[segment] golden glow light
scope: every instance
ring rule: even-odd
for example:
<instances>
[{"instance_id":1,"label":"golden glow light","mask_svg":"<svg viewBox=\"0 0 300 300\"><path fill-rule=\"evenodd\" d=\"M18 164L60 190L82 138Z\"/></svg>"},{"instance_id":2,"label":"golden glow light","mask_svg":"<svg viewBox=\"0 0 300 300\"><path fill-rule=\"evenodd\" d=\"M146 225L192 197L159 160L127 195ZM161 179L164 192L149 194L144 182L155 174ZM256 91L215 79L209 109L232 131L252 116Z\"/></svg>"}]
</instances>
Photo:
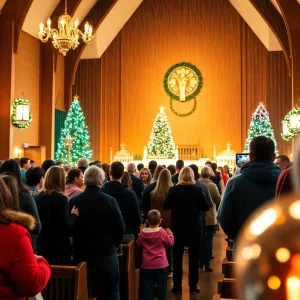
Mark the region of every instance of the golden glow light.
<instances>
[{"instance_id":1,"label":"golden glow light","mask_svg":"<svg viewBox=\"0 0 300 300\"><path fill-rule=\"evenodd\" d=\"M74 19L67 13L67 9L66 0L65 1L65 13L59 17L58 22L58 29L55 28L51 29L51 22L50 17L47 21L47 25L46 28L42 22L40 25L40 30L38 34L41 41L45 43L52 37L52 43L54 48L58 49L60 53L61 53L65 56L67 52L71 49L76 49L80 43L78 40L80 36L82 38L83 42L88 43L93 39L92 31L93 31L92 27L87 21L85 24L85 29L84 33L78 29L79 22L78 19Z\"/></svg>"},{"instance_id":2,"label":"golden glow light","mask_svg":"<svg viewBox=\"0 0 300 300\"><path fill-rule=\"evenodd\" d=\"M284 248L279 248L276 252L276 257L279 262L283 263L287 262L290 258L290 251L288 249Z\"/></svg>"},{"instance_id":3,"label":"golden glow light","mask_svg":"<svg viewBox=\"0 0 300 300\"><path fill-rule=\"evenodd\" d=\"M287 299L290 300L299 300L300 298L300 281L298 277L294 276L287 278Z\"/></svg>"},{"instance_id":4,"label":"golden glow light","mask_svg":"<svg viewBox=\"0 0 300 300\"><path fill-rule=\"evenodd\" d=\"M250 226L250 233L255 236L257 236L261 234L262 233L275 222L277 217L277 213L275 209L269 209L265 211L255 220L254 220Z\"/></svg>"},{"instance_id":5,"label":"golden glow light","mask_svg":"<svg viewBox=\"0 0 300 300\"><path fill-rule=\"evenodd\" d=\"M295 219L299 220L300 218L300 200L298 201L297 201L291 204L289 208L289 214Z\"/></svg>"},{"instance_id":6,"label":"golden glow light","mask_svg":"<svg viewBox=\"0 0 300 300\"><path fill-rule=\"evenodd\" d=\"M280 285L281 287L281 282L279 278L276 276L271 276L268 280L268 287L273 290L275 290L279 289Z\"/></svg>"}]
</instances>

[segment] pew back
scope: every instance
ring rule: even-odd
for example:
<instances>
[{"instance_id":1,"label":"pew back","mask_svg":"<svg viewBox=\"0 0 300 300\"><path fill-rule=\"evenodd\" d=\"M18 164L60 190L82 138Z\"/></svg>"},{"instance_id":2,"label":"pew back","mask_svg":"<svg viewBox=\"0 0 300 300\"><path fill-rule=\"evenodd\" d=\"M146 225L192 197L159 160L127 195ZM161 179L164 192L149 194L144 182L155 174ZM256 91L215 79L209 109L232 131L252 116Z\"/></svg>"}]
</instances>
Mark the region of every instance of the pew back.
<instances>
[{"instance_id":1,"label":"pew back","mask_svg":"<svg viewBox=\"0 0 300 300\"><path fill-rule=\"evenodd\" d=\"M63 299L66 300L88 300L87 277L87 266L85 262L81 262L76 266L59 266L51 265L51 277L46 287L42 293L44 300L59 300Z\"/></svg>"}]
</instances>

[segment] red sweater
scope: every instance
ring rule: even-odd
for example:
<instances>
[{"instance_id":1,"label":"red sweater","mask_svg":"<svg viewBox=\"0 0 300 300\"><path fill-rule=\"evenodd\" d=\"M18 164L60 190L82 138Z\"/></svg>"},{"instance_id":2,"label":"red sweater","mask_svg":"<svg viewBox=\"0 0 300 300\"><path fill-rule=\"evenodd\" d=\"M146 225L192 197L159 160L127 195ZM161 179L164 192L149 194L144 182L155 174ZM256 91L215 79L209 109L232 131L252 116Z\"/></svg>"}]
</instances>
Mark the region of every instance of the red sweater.
<instances>
[{"instance_id":1,"label":"red sweater","mask_svg":"<svg viewBox=\"0 0 300 300\"><path fill-rule=\"evenodd\" d=\"M277 200L285 194L290 193L293 191L292 178L293 167L290 167L282 172L279 177L277 182L276 191L276 196L275 196Z\"/></svg>"},{"instance_id":2,"label":"red sweater","mask_svg":"<svg viewBox=\"0 0 300 300\"><path fill-rule=\"evenodd\" d=\"M27 230L22 226L15 223L7 224L0 224L0 300L24 300L28 297L36 295L44 289L50 277L51 273L50 267L44 258L40 258L36 259L33 252L31 242L31 238Z\"/></svg>"}]
</instances>

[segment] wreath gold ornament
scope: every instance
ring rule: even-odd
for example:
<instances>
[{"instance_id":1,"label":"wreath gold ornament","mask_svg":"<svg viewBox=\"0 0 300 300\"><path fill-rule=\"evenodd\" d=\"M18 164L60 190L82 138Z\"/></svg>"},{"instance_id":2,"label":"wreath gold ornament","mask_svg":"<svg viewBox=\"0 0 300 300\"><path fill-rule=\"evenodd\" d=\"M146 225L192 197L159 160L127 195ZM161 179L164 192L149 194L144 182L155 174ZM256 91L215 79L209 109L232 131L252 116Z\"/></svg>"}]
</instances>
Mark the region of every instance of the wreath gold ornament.
<instances>
[{"instance_id":1,"label":"wreath gold ornament","mask_svg":"<svg viewBox=\"0 0 300 300\"><path fill-rule=\"evenodd\" d=\"M165 91L170 97L170 107L173 113L178 116L186 116L190 115L195 111L196 107L196 97L199 93L202 87L203 83L202 75L199 69L195 66L189 63L185 62L181 62L172 66L165 75L163 83ZM192 109L186 113L179 113L174 109L173 104L173 100L183 102L188 101L194 99L194 104Z\"/></svg>"},{"instance_id":2,"label":"wreath gold ornament","mask_svg":"<svg viewBox=\"0 0 300 300\"><path fill-rule=\"evenodd\" d=\"M25 129L29 127L30 123L31 123L33 118L31 113L29 113L29 120L24 123L23 124L18 122L16 119L16 109L18 105L26 105L30 106L30 104L28 100L23 98L23 94L20 98L15 99L13 103L11 121L12 119L12 124L17 128L21 129Z\"/></svg>"}]
</instances>

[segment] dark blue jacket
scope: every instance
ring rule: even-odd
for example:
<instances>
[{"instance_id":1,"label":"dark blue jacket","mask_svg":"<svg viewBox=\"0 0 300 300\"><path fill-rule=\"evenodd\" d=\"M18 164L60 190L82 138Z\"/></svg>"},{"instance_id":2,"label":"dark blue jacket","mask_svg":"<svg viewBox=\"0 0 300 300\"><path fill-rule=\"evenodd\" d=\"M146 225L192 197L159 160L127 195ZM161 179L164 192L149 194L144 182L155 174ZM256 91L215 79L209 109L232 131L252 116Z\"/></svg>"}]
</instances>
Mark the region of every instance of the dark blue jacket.
<instances>
[{"instance_id":1,"label":"dark blue jacket","mask_svg":"<svg viewBox=\"0 0 300 300\"><path fill-rule=\"evenodd\" d=\"M140 207L138 199L135 193L131 190L125 187L124 185L117 181L110 181L106 183L102 187L101 191L115 198L118 203L120 209L122 214L125 225L125 234L133 234L137 237L140 230L141 216Z\"/></svg>"},{"instance_id":2,"label":"dark blue jacket","mask_svg":"<svg viewBox=\"0 0 300 300\"><path fill-rule=\"evenodd\" d=\"M144 185L142 180L134 175L135 174L129 173L131 178L132 184L132 189L136 194L139 201L139 205L141 205L142 194L143 194L144 189Z\"/></svg>"},{"instance_id":3,"label":"dark blue jacket","mask_svg":"<svg viewBox=\"0 0 300 300\"><path fill-rule=\"evenodd\" d=\"M74 225L73 230L74 254L75 263L82 261L95 261L99 258L110 256L116 253L116 249L122 241L125 231L125 227L120 209L116 200L112 197L102 192L99 186L87 186L85 191L72 198L69 202L70 211L74 205L79 211L79 215Z\"/></svg>"},{"instance_id":4,"label":"dark blue jacket","mask_svg":"<svg viewBox=\"0 0 300 300\"><path fill-rule=\"evenodd\" d=\"M228 182L222 202L219 211L217 218L221 225L226 235L227 235L234 240L244 223L248 218L256 209L269 200L275 197L276 186L277 180L281 172L280 168L270 161L252 161L242 167L241 174Z\"/></svg>"}]
</instances>

